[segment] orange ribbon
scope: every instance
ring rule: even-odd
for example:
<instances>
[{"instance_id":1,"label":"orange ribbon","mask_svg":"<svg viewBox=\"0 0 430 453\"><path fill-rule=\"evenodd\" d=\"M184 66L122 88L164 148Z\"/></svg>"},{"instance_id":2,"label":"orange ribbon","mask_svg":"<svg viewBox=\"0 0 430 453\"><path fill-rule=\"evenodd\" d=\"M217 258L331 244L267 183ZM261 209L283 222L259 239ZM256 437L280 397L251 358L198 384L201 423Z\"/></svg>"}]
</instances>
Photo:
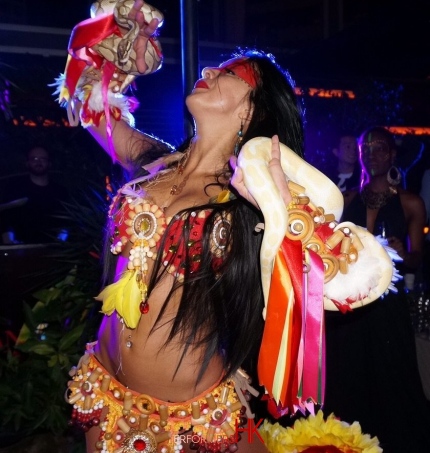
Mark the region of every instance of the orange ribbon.
<instances>
[{"instance_id":1,"label":"orange ribbon","mask_svg":"<svg viewBox=\"0 0 430 453\"><path fill-rule=\"evenodd\" d=\"M302 249L300 241L292 241L285 238L276 256L273 271L267 307L266 318L258 364L258 373L260 384L264 386L273 398L275 392L279 395L276 402L293 410L293 406L297 403L297 393L299 382L297 370L297 361L301 335L302 317L302 291L303 265ZM285 360L285 370L280 368ZM282 383L278 382L280 376ZM285 345L281 349L281 344Z\"/></svg>"}]
</instances>

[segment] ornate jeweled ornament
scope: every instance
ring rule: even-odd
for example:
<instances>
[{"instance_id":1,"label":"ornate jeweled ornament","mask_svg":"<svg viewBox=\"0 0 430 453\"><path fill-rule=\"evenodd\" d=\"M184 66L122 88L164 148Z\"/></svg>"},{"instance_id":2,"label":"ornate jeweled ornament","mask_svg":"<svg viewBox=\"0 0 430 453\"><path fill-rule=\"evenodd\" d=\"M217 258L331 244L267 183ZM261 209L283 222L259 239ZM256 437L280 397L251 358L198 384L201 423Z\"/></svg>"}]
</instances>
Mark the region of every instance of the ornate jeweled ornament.
<instances>
[{"instance_id":1,"label":"ornate jeweled ornament","mask_svg":"<svg viewBox=\"0 0 430 453\"><path fill-rule=\"evenodd\" d=\"M397 194L397 190L395 187L391 186L383 192L374 192L370 189L368 185L363 187L363 188L360 194L364 203L368 209L378 209L386 205L388 201L393 195Z\"/></svg>"},{"instance_id":2,"label":"ornate jeweled ornament","mask_svg":"<svg viewBox=\"0 0 430 453\"><path fill-rule=\"evenodd\" d=\"M154 435L148 430L142 431L143 430L130 429L130 431L126 434L123 442L123 446L122 453L157 453L157 442Z\"/></svg>"},{"instance_id":3,"label":"ornate jeweled ornament","mask_svg":"<svg viewBox=\"0 0 430 453\"><path fill-rule=\"evenodd\" d=\"M215 222L214 227L212 231L212 245L211 250L213 254L217 257L221 257L225 253L228 237L230 233L231 227L231 223L229 219L225 218L220 218Z\"/></svg>"},{"instance_id":4,"label":"ornate jeweled ornament","mask_svg":"<svg viewBox=\"0 0 430 453\"><path fill-rule=\"evenodd\" d=\"M112 238L111 253L120 255L128 241L131 245L127 267L128 270L135 271L135 278L141 293L141 302L138 308L142 314L146 314L149 310L149 306L147 300L147 288L146 277L148 269L147 258L154 259L156 254L156 246L166 228L166 221L163 210L157 205L148 201L140 196L134 197L128 196L123 198L119 207L114 212L112 208L109 215L114 226Z\"/></svg>"}]
</instances>

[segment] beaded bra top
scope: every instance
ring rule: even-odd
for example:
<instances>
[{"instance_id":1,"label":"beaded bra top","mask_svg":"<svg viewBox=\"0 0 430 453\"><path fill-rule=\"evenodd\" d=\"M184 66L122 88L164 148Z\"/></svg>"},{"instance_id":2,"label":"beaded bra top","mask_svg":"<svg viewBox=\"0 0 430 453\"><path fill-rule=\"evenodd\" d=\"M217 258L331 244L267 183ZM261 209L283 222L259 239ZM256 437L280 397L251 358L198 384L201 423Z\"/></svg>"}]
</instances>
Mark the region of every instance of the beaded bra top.
<instances>
[{"instance_id":1,"label":"beaded bra top","mask_svg":"<svg viewBox=\"0 0 430 453\"><path fill-rule=\"evenodd\" d=\"M186 271L193 273L199 269L203 244L203 229L212 209L196 210L189 214L177 215L172 218L166 218L163 210L149 198L144 190L137 186L125 185L113 199L109 212L109 225L111 240L110 250L114 254L120 254L127 244L131 244L127 266L128 271L122 274L119 280L105 287L96 299L103 302L102 312L109 315L115 312L129 328L135 328L142 314L146 314L149 310L147 278L148 268L148 259L154 259L162 252L162 262L168 272L180 281L183 281ZM210 236L210 250L212 254L212 267L216 273L224 259L227 246L227 239L230 228L229 218L217 214ZM216 202L228 201L229 197L221 193Z\"/></svg>"},{"instance_id":2,"label":"beaded bra top","mask_svg":"<svg viewBox=\"0 0 430 453\"><path fill-rule=\"evenodd\" d=\"M166 233L162 254L163 263L167 268L168 272L182 280L187 264L191 273L198 270L201 255L203 230L205 222L212 210L199 210L191 213L189 220L186 215L166 218L164 211L141 192L133 192L129 189L121 189L112 202L109 213L111 244L110 249L113 254L120 254L129 241L132 246L130 251L128 265L128 270L147 270L146 262L147 258L155 259L159 252L162 236ZM222 261L226 245L226 234L229 230L230 224L226 218L219 218L215 223L214 229L211 233L211 249L213 256L213 265L216 269ZM182 239L184 228L189 228L189 238L186 245ZM188 257L188 263L184 262L185 257Z\"/></svg>"}]
</instances>

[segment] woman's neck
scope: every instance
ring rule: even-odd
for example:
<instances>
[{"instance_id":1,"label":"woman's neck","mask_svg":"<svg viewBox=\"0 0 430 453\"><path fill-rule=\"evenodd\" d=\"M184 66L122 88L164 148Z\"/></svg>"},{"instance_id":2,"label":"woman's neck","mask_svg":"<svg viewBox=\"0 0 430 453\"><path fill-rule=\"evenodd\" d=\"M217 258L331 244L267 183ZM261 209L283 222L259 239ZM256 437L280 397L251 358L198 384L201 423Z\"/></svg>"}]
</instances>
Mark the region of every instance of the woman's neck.
<instances>
[{"instance_id":1,"label":"woman's neck","mask_svg":"<svg viewBox=\"0 0 430 453\"><path fill-rule=\"evenodd\" d=\"M190 155L189 161L187 165L188 169L199 171L205 173L209 172L212 173L216 170L222 168L232 155L233 153L235 143L234 140L228 139L221 137L210 137L197 135L194 139L193 149Z\"/></svg>"},{"instance_id":2,"label":"woman's neck","mask_svg":"<svg viewBox=\"0 0 430 453\"><path fill-rule=\"evenodd\" d=\"M371 178L367 184L368 188L372 190L374 192L384 192L390 189L390 185L385 174L380 176L375 176Z\"/></svg>"}]
</instances>

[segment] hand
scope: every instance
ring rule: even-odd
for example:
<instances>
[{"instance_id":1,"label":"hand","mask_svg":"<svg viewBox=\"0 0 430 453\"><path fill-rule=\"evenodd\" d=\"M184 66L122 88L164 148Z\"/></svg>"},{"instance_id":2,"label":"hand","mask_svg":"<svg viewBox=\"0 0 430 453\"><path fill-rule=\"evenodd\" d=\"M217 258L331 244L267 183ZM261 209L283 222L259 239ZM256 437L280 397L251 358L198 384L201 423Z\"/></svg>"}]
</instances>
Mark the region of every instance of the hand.
<instances>
[{"instance_id":1,"label":"hand","mask_svg":"<svg viewBox=\"0 0 430 453\"><path fill-rule=\"evenodd\" d=\"M144 4L144 0L135 0L134 4L129 13L129 18L137 22L139 29L139 33L135 41L134 46L136 53L136 65L139 72L143 73L147 70L147 65L144 58L146 51L149 38L154 35L159 25L159 20L154 17L148 25L145 21L144 15L141 11L141 9Z\"/></svg>"},{"instance_id":2,"label":"hand","mask_svg":"<svg viewBox=\"0 0 430 453\"><path fill-rule=\"evenodd\" d=\"M291 202L292 197L288 187L287 181L280 162L280 152L279 139L277 135L272 137L272 157L268 164L269 170L274 181L280 192L285 204L287 205ZM237 165L237 158L233 155L230 160L230 164L234 172L231 181L232 186L236 189L238 193L256 207L259 207L256 201L245 186L243 178L243 172Z\"/></svg>"}]
</instances>

